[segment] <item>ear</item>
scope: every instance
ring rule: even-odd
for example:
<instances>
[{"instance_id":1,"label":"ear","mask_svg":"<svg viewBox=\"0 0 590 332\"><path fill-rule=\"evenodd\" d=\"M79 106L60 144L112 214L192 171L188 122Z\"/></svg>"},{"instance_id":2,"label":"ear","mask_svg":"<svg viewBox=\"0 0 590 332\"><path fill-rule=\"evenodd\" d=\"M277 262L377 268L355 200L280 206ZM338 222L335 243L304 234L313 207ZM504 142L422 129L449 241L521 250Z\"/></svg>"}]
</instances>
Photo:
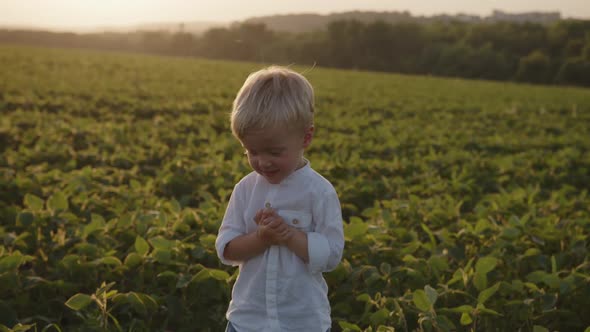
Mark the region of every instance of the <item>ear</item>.
<instances>
[{"instance_id":1,"label":"ear","mask_svg":"<svg viewBox=\"0 0 590 332\"><path fill-rule=\"evenodd\" d=\"M306 130L304 136L303 147L304 149L308 147L310 145L313 138L314 128L314 126L312 125Z\"/></svg>"}]
</instances>

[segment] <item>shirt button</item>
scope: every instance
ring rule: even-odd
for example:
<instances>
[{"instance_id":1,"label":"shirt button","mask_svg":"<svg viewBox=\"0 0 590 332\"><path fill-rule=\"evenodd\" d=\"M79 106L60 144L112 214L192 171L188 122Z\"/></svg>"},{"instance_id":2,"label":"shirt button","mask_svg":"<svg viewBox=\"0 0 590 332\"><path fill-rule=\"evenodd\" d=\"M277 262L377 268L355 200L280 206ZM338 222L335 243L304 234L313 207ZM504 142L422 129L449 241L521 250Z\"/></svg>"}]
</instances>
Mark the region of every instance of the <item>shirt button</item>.
<instances>
[{"instance_id":1,"label":"shirt button","mask_svg":"<svg viewBox=\"0 0 590 332\"><path fill-rule=\"evenodd\" d=\"M299 222L299 220L297 219L293 219L292 223L293 221L293 224L298 224Z\"/></svg>"}]
</instances>

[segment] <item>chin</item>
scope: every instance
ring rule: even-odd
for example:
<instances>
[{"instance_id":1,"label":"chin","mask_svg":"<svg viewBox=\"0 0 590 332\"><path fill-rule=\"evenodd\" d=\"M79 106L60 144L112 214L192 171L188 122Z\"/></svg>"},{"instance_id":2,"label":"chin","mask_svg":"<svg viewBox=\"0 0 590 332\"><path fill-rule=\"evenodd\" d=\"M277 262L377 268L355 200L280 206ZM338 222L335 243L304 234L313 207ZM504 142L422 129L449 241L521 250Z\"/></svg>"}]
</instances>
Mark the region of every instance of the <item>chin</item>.
<instances>
[{"instance_id":1,"label":"chin","mask_svg":"<svg viewBox=\"0 0 590 332\"><path fill-rule=\"evenodd\" d=\"M265 177L265 178L269 183L274 184L278 184L284 179L282 178L273 178Z\"/></svg>"}]
</instances>

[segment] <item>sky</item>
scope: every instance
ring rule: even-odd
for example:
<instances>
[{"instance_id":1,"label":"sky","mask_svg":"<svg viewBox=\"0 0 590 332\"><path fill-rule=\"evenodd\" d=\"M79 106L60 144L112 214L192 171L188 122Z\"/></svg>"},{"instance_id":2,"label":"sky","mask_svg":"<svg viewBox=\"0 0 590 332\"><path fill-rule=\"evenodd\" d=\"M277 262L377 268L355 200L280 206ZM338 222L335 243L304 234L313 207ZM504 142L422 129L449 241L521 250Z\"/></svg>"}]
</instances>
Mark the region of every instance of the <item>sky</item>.
<instances>
[{"instance_id":1,"label":"sky","mask_svg":"<svg viewBox=\"0 0 590 332\"><path fill-rule=\"evenodd\" d=\"M409 11L414 15L455 14L460 13L487 16L495 9L511 12L544 11L560 11L563 17L572 17L590 19L590 0L584 0L467 0L291 0L0 0L0 26L29 26L49 28L83 28L131 25L141 23L180 22L189 22L200 21L225 23L245 19L251 17L277 14L308 13L326 14L352 10L395 11Z\"/></svg>"}]
</instances>

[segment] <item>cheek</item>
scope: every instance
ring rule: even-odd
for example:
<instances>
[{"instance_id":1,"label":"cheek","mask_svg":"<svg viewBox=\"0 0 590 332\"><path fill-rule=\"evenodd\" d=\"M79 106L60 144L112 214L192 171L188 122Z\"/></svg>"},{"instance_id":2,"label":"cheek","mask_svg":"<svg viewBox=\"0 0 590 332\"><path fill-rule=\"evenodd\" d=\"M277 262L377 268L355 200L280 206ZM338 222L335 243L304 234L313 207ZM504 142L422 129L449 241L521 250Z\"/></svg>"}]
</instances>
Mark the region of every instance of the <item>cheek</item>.
<instances>
[{"instance_id":1,"label":"cheek","mask_svg":"<svg viewBox=\"0 0 590 332\"><path fill-rule=\"evenodd\" d=\"M297 163L297 158L291 155L290 155L282 158L281 159L281 163L283 167L291 167L295 164Z\"/></svg>"},{"instance_id":2,"label":"cheek","mask_svg":"<svg viewBox=\"0 0 590 332\"><path fill-rule=\"evenodd\" d=\"M248 156L248 161L249 165L253 168L256 166L256 162L255 158L249 157Z\"/></svg>"}]
</instances>

